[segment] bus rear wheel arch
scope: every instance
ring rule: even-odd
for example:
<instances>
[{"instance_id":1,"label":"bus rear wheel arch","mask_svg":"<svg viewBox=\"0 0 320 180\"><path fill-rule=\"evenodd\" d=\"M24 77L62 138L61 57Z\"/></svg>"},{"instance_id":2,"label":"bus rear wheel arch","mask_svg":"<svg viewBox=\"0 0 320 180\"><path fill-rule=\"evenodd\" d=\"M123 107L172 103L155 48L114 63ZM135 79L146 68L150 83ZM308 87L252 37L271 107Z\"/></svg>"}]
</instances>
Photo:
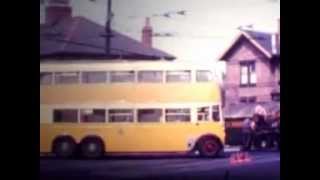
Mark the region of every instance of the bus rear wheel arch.
<instances>
[{"instance_id":1,"label":"bus rear wheel arch","mask_svg":"<svg viewBox=\"0 0 320 180\"><path fill-rule=\"evenodd\" d=\"M103 140L99 137L97 136L88 136L84 138L83 138L80 143L79 145L80 149L80 155L85 158L94 159L102 157L105 151L104 144Z\"/></svg>"},{"instance_id":2,"label":"bus rear wheel arch","mask_svg":"<svg viewBox=\"0 0 320 180\"><path fill-rule=\"evenodd\" d=\"M218 156L222 149L222 144L220 140L216 137L212 135L207 135L209 136L204 136L199 139L196 145L196 150L198 150L200 154L201 157L208 157L206 158L216 157Z\"/></svg>"},{"instance_id":3,"label":"bus rear wheel arch","mask_svg":"<svg viewBox=\"0 0 320 180\"><path fill-rule=\"evenodd\" d=\"M56 138L55 139L52 144L52 151L57 157L62 158L69 158L73 156L76 150L76 145L77 147L76 141L70 136L60 136Z\"/></svg>"}]
</instances>

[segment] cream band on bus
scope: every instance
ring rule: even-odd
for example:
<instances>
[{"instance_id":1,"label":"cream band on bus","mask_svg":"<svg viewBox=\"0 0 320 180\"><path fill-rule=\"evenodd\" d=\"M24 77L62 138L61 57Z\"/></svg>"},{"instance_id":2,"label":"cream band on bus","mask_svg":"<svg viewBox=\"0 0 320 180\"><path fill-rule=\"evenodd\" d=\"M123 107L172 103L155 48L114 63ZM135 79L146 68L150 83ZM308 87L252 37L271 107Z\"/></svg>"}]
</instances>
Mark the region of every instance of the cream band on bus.
<instances>
[{"instance_id":1,"label":"cream band on bus","mask_svg":"<svg viewBox=\"0 0 320 180\"><path fill-rule=\"evenodd\" d=\"M140 62L116 61L101 62L97 61L80 61L74 62L70 61L60 62L51 61L40 63L40 153L53 153L61 157L72 157L80 151L80 155L89 158L97 158L105 154L128 153L197 152L206 157L215 157L223 150L225 135L223 116L221 112L221 96L220 87L213 68L197 63L183 63L158 61L154 62L138 61Z\"/></svg>"}]
</instances>

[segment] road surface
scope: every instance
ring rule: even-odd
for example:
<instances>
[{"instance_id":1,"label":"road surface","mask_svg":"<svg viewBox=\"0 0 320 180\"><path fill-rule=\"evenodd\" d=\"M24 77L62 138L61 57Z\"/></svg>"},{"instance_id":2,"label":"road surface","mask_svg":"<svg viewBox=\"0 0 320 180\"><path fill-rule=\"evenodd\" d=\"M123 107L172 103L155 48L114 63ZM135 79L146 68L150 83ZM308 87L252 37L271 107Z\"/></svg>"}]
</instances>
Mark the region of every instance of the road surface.
<instances>
[{"instance_id":1,"label":"road surface","mask_svg":"<svg viewBox=\"0 0 320 180\"><path fill-rule=\"evenodd\" d=\"M189 157L165 156L167 157L119 157L105 158L98 160L84 160L82 159L64 160L52 158L40 158L40 179L45 180L49 180L53 179L57 180L86 179L150 179L202 179L227 180L244 179L248 180L252 179L259 180L276 180L280 179L280 157L279 152L251 152L250 156L252 160L250 162L234 165L230 165L230 157L228 154L223 157L215 159L209 159Z\"/></svg>"}]
</instances>

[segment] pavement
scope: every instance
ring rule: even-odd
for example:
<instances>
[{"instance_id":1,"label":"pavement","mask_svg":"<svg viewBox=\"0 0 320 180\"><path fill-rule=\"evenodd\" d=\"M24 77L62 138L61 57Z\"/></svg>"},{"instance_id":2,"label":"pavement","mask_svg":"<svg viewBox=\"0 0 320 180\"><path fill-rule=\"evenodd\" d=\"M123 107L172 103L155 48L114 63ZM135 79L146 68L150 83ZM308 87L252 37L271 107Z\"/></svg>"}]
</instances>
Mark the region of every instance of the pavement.
<instances>
[{"instance_id":1,"label":"pavement","mask_svg":"<svg viewBox=\"0 0 320 180\"><path fill-rule=\"evenodd\" d=\"M230 164L230 155L239 150L238 148L228 149L227 147L225 155L215 159L194 157L178 156L148 157L108 157L98 160L91 160L75 159L65 160L47 157L45 158L40 158L40 179L47 180L56 179L60 180L69 179L67 180L76 179L155 179L199 179L203 180L207 179L222 180L244 179L248 180L252 179L263 180L280 180L280 156L279 152L272 151L266 152L253 152L249 153L251 161L234 165Z\"/></svg>"}]
</instances>

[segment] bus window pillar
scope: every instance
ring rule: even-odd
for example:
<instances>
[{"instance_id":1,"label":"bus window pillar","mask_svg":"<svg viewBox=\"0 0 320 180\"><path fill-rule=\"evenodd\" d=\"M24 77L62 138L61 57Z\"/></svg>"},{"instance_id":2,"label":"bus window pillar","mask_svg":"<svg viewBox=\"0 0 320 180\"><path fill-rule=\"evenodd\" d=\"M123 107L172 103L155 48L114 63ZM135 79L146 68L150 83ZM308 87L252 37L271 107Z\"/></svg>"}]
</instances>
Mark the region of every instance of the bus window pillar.
<instances>
[{"instance_id":1,"label":"bus window pillar","mask_svg":"<svg viewBox=\"0 0 320 180\"><path fill-rule=\"evenodd\" d=\"M198 118L197 113L197 108L196 107L192 107L191 110L191 123L197 123L198 121L197 116Z\"/></svg>"}]
</instances>

